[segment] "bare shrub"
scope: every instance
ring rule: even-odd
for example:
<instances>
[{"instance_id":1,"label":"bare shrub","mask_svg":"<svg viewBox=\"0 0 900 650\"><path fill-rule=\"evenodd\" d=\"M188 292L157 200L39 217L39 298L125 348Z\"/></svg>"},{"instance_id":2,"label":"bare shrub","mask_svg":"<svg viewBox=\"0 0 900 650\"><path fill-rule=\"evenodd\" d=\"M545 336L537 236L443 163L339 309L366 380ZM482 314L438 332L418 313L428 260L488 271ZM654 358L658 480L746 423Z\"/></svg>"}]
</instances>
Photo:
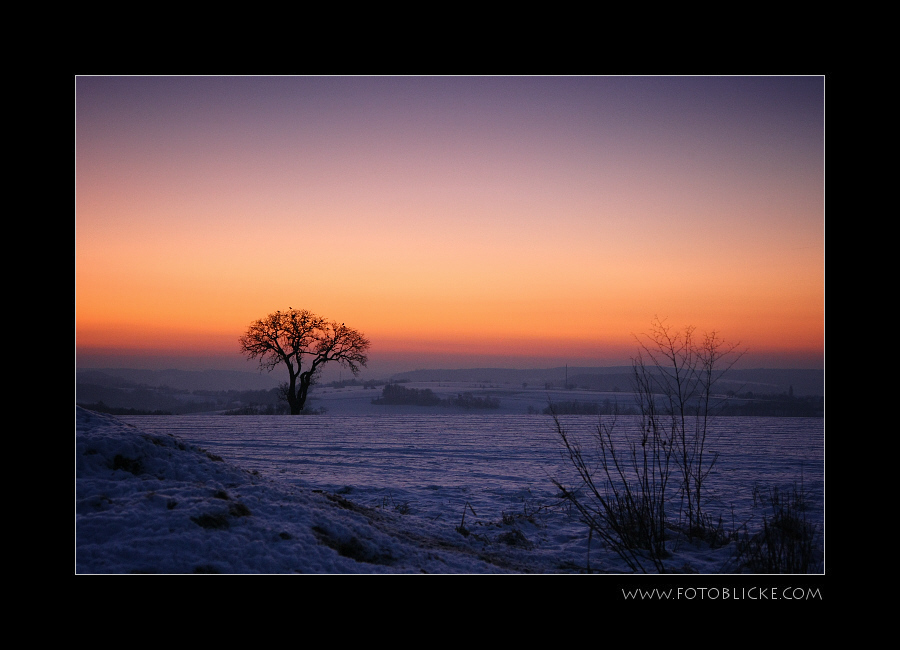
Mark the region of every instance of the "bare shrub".
<instances>
[{"instance_id":1,"label":"bare shrub","mask_svg":"<svg viewBox=\"0 0 900 650\"><path fill-rule=\"evenodd\" d=\"M588 527L634 571L645 573L649 570L664 571L663 561L667 556L665 542L667 489L671 472L671 446L665 445L659 428L651 426L636 435L620 437L616 435L615 418L599 422L591 438L594 446L587 454L563 426L558 416L553 415L556 431L581 483L577 488L566 487L559 479L552 479L562 497L572 504Z\"/></svg>"},{"instance_id":2,"label":"bare shrub","mask_svg":"<svg viewBox=\"0 0 900 650\"><path fill-rule=\"evenodd\" d=\"M807 500L802 487L795 482L789 490L781 490L777 487L765 488L754 486L754 505L764 507L762 529L754 534L746 532L738 541L735 557L739 569L755 573L780 574L804 574L817 571L820 567L819 530L806 516Z\"/></svg>"},{"instance_id":3,"label":"bare shrub","mask_svg":"<svg viewBox=\"0 0 900 650\"><path fill-rule=\"evenodd\" d=\"M722 537L721 525L714 525L703 509L704 484L718 457L707 449L714 384L742 356L737 344L727 344L714 332L697 338L693 326L678 332L656 318L640 344L638 355L633 360L632 386L639 411L639 430L617 429L617 416L601 418L591 437L594 446L586 453L563 425L551 406L556 432L581 485L565 486L559 479L552 479L562 496L576 508L592 534L600 537L634 572L665 571L667 527L683 529L689 537L715 541Z\"/></svg>"},{"instance_id":4,"label":"bare shrub","mask_svg":"<svg viewBox=\"0 0 900 650\"><path fill-rule=\"evenodd\" d=\"M707 449L711 417L714 413L713 386L743 355L738 343L727 343L714 331L698 338L695 327L689 326L678 332L658 319L654 319L650 332L640 340L641 349L633 361L635 390L642 414L655 426L666 427L664 437L679 473L685 524L689 537L704 537L707 529L703 508L703 492L704 482L716 463L717 455Z\"/></svg>"}]
</instances>

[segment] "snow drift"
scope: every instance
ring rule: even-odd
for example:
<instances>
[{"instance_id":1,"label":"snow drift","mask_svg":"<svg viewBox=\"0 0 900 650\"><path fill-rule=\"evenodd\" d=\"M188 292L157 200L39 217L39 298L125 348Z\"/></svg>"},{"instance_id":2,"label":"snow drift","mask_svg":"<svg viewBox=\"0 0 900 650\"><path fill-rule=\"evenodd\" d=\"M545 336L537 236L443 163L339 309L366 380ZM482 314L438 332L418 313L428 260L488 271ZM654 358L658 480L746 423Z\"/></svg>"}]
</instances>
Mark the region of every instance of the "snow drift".
<instances>
[{"instance_id":1,"label":"snow drift","mask_svg":"<svg viewBox=\"0 0 900 650\"><path fill-rule=\"evenodd\" d=\"M76 407L76 573L348 573L496 573L541 570L467 546L465 538L439 529L427 530L427 521L408 522L398 515L354 505L342 497L279 483L234 466L196 446L188 445L171 435L150 434L112 417Z\"/></svg>"}]
</instances>

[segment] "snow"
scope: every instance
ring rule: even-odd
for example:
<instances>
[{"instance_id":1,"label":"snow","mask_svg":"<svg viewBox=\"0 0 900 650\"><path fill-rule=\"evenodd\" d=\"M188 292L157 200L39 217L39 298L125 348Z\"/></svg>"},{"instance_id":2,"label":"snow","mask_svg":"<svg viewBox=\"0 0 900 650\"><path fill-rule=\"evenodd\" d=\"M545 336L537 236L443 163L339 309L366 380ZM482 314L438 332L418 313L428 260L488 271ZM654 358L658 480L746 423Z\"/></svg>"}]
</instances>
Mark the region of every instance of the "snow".
<instances>
[{"instance_id":1,"label":"snow","mask_svg":"<svg viewBox=\"0 0 900 650\"><path fill-rule=\"evenodd\" d=\"M187 445L173 436L150 435L113 417L76 407L76 573L496 573L540 568L519 565L513 556L494 555L466 542L461 535L383 512L356 506L338 495L296 488L236 467L195 446Z\"/></svg>"},{"instance_id":2,"label":"snow","mask_svg":"<svg viewBox=\"0 0 900 650\"><path fill-rule=\"evenodd\" d=\"M628 574L627 567L594 539L592 544L577 517L558 508L539 512L507 513L491 522L457 510L443 518L407 512L387 495L379 507L357 503L354 493L324 490L265 471L241 467L175 435L76 407L76 464L75 573L80 574L174 574L197 573L248 574L545 574L589 572ZM728 546L717 548L676 538L668 569L675 573L711 575L727 572L733 549ZM216 416L234 426L240 426L243 417ZM461 522L471 533L465 536L456 529Z\"/></svg>"}]
</instances>

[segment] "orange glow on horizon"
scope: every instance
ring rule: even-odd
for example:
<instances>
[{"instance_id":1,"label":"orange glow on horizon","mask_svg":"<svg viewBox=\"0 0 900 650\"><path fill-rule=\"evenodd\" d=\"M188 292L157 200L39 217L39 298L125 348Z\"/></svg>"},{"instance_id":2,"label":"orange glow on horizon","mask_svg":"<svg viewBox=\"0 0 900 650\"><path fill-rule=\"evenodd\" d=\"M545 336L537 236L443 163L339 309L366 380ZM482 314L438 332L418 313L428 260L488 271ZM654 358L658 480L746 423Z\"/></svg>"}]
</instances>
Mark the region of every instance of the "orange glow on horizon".
<instances>
[{"instance_id":1,"label":"orange glow on horizon","mask_svg":"<svg viewBox=\"0 0 900 650\"><path fill-rule=\"evenodd\" d=\"M811 78L512 78L235 78L80 78L76 85L76 353L85 359L94 351L198 353L240 357L236 340L251 322L277 309L304 308L355 327L371 338L373 357L394 355L625 359L656 315L673 325L712 329L754 351L824 360L824 79Z\"/></svg>"}]
</instances>

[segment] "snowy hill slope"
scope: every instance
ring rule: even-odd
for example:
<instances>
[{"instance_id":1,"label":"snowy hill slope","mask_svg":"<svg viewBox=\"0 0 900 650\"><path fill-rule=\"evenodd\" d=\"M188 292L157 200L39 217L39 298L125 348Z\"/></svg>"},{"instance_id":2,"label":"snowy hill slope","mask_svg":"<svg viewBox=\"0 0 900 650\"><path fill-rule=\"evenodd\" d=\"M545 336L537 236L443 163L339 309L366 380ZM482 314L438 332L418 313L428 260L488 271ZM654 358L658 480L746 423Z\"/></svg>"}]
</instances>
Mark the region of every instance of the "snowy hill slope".
<instances>
[{"instance_id":1,"label":"snowy hill slope","mask_svg":"<svg viewBox=\"0 0 900 650\"><path fill-rule=\"evenodd\" d=\"M173 436L150 435L113 417L76 407L76 573L494 573L542 570L517 563L513 558L490 557L467 545L464 537L422 528L425 522L406 523L399 515L356 506L339 497L274 482L231 465L195 446L188 446Z\"/></svg>"},{"instance_id":2,"label":"snowy hill slope","mask_svg":"<svg viewBox=\"0 0 900 650\"><path fill-rule=\"evenodd\" d=\"M75 566L76 574L187 573L268 574L370 574L601 573L622 576L631 572L619 555L590 537L578 515L554 501L545 504L528 488L532 509L506 509L522 493L518 466L524 464L527 477L541 473L536 467L547 467L540 445L522 444L522 433L512 424L528 416L463 417L455 423L439 417L323 418L305 423L307 445L296 453L286 453L282 444L291 445L296 426L289 417L149 417L126 420L76 407ZM735 561L735 544L715 545L686 539L681 529L669 528L667 572L712 575L744 571ZM776 426L774 437L757 431L762 450L772 447L789 467L803 440L819 430L792 418L760 420ZM323 468L332 460L351 474L333 484L361 483L351 490L334 488L329 481L309 483L300 473L285 472L285 465L314 456ZM732 449L740 460L737 466L720 463L724 473L758 481L761 467L772 469L774 462L769 455ZM199 447L214 444L218 454L247 462L250 472ZM357 456L379 440L379 451L360 464ZM759 513L752 510L742 513L737 521L760 522ZM731 498L750 498L745 494L729 483ZM512 502L499 486L511 480ZM314 427L323 427L326 443L320 443ZM383 488L399 497L385 504ZM442 437L452 430L455 443L449 446ZM341 434L341 426L350 426L356 435ZM268 447L276 460L258 454ZM367 422L366 435L357 435L362 422ZM442 422L432 433L417 432ZM409 484L407 473L420 477ZM395 507L413 502L412 509ZM353 494L353 503L340 495Z\"/></svg>"}]
</instances>

